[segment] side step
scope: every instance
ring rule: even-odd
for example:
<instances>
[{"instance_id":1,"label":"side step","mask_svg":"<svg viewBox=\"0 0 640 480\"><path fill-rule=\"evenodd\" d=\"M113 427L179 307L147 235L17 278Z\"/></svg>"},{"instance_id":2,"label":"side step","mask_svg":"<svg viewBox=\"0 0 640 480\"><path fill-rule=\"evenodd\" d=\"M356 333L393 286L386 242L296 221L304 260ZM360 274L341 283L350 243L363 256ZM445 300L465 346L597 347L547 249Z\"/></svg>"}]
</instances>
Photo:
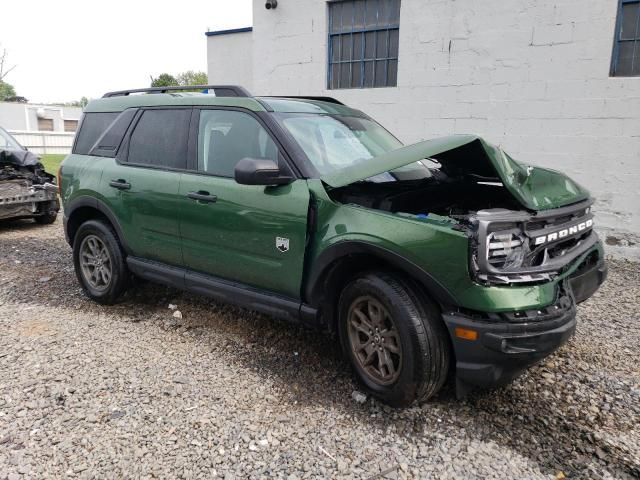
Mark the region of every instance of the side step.
<instances>
[{"instance_id":1,"label":"side step","mask_svg":"<svg viewBox=\"0 0 640 480\"><path fill-rule=\"evenodd\" d=\"M209 297L221 302L232 304L278 318L293 322L316 323L317 310L295 299L263 291L241 283L233 282L182 268L167 265L157 262L129 256L127 262L130 271L141 278Z\"/></svg>"}]
</instances>

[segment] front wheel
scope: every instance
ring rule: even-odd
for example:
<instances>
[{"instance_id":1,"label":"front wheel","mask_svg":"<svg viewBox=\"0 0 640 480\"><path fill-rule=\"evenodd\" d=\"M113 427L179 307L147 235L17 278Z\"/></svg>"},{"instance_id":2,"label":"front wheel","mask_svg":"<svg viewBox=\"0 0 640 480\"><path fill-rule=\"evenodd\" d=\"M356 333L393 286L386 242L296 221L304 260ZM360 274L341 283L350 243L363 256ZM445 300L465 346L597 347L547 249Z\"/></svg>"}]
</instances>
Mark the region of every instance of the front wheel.
<instances>
[{"instance_id":1,"label":"front wheel","mask_svg":"<svg viewBox=\"0 0 640 480\"><path fill-rule=\"evenodd\" d=\"M42 225L49 225L54 223L57 217L57 213L53 211L53 213L50 212L45 214L34 217L34 220L37 224Z\"/></svg>"},{"instance_id":2,"label":"front wheel","mask_svg":"<svg viewBox=\"0 0 640 480\"><path fill-rule=\"evenodd\" d=\"M423 401L434 395L446 381L449 364L450 348L447 333L442 323L438 307L404 279L385 273L368 273L355 279L346 286L341 295L339 305L339 334L343 350L350 359L359 381L375 396L393 406L407 406L416 401Z\"/></svg>"},{"instance_id":3,"label":"front wheel","mask_svg":"<svg viewBox=\"0 0 640 480\"><path fill-rule=\"evenodd\" d=\"M43 225L48 225L54 223L57 217L57 214L59 207L57 200L55 200L41 205L41 215L34 217L34 221L38 224Z\"/></svg>"},{"instance_id":4,"label":"front wheel","mask_svg":"<svg viewBox=\"0 0 640 480\"><path fill-rule=\"evenodd\" d=\"M128 287L130 275L128 271L123 253L114 231L110 226L101 221L95 220L89 220L80 226L75 236L73 246L73 256L76 275L85 293L94 300L103 304L114 304Z\"/></svg>"}]
</instances>

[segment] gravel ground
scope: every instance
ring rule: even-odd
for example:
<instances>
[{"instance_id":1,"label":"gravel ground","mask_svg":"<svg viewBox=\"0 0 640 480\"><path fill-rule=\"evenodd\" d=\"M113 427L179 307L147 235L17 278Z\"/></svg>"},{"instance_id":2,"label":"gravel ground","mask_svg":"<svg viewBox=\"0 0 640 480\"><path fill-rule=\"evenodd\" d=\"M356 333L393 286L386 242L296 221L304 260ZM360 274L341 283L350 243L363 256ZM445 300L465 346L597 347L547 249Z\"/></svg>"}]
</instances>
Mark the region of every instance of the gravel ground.
<instances>
[{"instance_id":1,"label":"gravel ground","mask_svg":"<svg viewBox=\"0 0 640 480\"><path fill-rule=\"evenodd\" d=\"M426 404L402 410L391 409L370 398L360 404L352 397L357 386L332 337L152 284L139 285L117 306L100 306L86 299L75 281L69 248L64 241L60 221L46 228L19 220L0 225L0 480L26 478L211 478L217 476L227 478L507 478L637 478L640 474L640 336L638 327L640 288L639 264L611 260L610 279L596 296L580 306L577 335L558 352L507 387L457 401L451 387ZM170 308L175 303L183 318Z\"/></svg>"}]
</instances>

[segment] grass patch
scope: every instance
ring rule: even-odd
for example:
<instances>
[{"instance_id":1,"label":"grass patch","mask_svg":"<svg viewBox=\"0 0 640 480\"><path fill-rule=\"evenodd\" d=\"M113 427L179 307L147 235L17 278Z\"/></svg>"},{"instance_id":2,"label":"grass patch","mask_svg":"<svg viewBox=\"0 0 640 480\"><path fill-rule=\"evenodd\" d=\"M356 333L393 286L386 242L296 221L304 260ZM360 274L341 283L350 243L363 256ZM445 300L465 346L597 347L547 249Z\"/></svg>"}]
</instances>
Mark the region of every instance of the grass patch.
<instances>
[{"instance_id":1,"label":"grass patch","mask_svg":"<svg viewBox=\"0 0 640 480\"><path fill-rule=\"evenodd\" d=\"M59 167L62 161L67 155L61 154L42 154L41 157L41 161L45 167L45 171L53 175L56 175Z\"/></svg>"}]
</instances>

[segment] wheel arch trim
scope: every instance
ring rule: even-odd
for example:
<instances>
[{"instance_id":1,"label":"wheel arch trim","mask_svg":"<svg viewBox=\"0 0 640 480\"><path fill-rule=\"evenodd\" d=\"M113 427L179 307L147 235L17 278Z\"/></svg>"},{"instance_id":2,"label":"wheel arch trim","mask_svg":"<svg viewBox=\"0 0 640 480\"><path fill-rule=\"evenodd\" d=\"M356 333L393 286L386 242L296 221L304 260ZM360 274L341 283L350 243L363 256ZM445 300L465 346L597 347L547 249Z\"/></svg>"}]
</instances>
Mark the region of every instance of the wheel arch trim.
<instances>
[{"instance_id":1,"label":"wheel arch trim","mask_svg":"<svg viewBox=\"0 0 640 480\"><path fill-rule=\"evenodd\" d=\"M75 212L82 208L88 207L96 210L103 214L109 221L115 230L120 244L127 254L131 253L124 236L122 228L114 213L111 210L104 202L94 197L84 195L75 198L65 207L64 211L65 223L64 227L67 243L72 246L73 244L73 239L69 233L69 221Z\"/></svg>"},{"instance_id":2,"label":"wheel arch trim","mask_svg":"<svg viewBox=\"0 0 640 480\"><path fill-rule=\"evenodd\" d=\"M381 260L418 281L433 298L441 305L457 305L458 303L453 294L429 273L408 259L393 251L367 242L355 240L345 240L338 242L324 250L313 263L304 291L304 299L311 305L317 307L322 299L325 280L334 266L338 265L342 258L354 255L365 255L377 258Z\"/></svg>"}]
</instances>

